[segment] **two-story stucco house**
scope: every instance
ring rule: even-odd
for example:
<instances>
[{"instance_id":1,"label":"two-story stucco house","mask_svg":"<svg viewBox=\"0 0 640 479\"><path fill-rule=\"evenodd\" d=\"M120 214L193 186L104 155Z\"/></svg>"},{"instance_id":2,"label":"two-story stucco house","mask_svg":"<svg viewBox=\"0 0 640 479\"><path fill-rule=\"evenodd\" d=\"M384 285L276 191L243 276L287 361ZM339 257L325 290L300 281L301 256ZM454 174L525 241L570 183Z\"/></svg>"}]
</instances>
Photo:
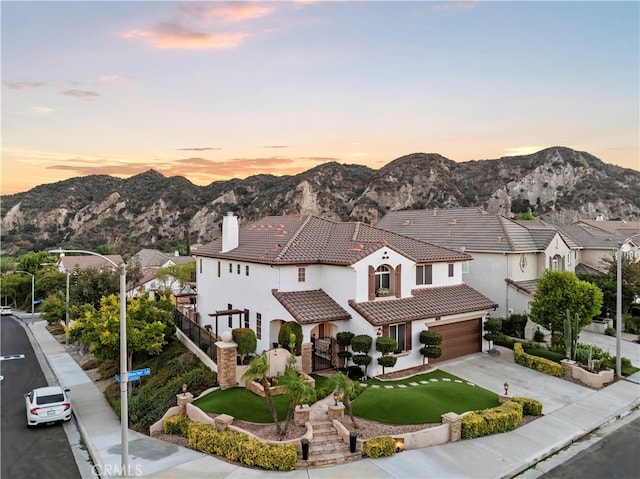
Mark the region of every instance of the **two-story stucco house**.
<instances>
[{"instance_id":1,"label":"two-story stucco house","mask_svg":"<svg viewBox=\"0 0 640 479\"><path fill-rule=\"evenodd\" d=\"M464 264L462 270L462 279L467 284L499 304L495 315L505 317L511 314L527 314L535 294L537 281L545 269L574 271L580 247L554 226L537 221L516 221L500 215L492 214L481 208L437 208L435 209L396 211L390 212L378 223L378 227L424 241L471 254L475 261Z\"/></svg>"},{"instance_id":2,"label":"two-story stucco house","mask_svg":"<svg viewBox=\"0 0 640 479\"><path fill-rule=\"evenodd\" d=\"M312 356L321 352L312 345L330 345L339 331L370 335L374 340L379 334L397 339L399 352L396 370L423 364L418 338L421 330L439 331L443 337L441 360L479 351L488 346L482 338L483 320L498 305L462 281L462 265L472 259L469 255L356 222L341 223L307 215L267 217L239 229L237 217L229 214L223 218L222 237L196 250L197 302L201 326L209 324L217 336L232 328L247 327L254 329L258 340L258 352L269 349L277 342L280 326L287 321L297 321L302 327L303 367L311 372L316 364ZM381 370L374 359L369 367L369 375L379 374ZM373 345L370 356L379 356Z\"/></svg>"},{"instance_id":3,"label":"two-story stucco house","mask_svg":"<svg viewBox=\"0 0 640 479\"><path fill-rule=\"evenodd\" d=\"M605 259L613 259L620 247L623 257L635 262L640 261L640 221L617 221L599 219L595 220L579 220L570 225L561 226L557 227L581 247L577 265L576 272L588 274L602 273L606 268Z\"/></svg>"}]
</instances>

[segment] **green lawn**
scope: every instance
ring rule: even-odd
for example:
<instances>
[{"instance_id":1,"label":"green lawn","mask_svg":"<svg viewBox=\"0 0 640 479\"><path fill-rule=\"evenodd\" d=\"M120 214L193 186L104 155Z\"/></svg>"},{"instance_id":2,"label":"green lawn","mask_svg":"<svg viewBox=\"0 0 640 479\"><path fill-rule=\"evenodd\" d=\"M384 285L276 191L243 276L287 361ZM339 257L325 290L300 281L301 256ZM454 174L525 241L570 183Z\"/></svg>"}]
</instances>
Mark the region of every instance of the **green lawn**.
<instances>
[{"instance_id":1,"label":"green lawn","mask_svg":"<svg viewBox=\"0 0 640 479\"><path fill-rule=\"evenodd\" d=\"M491 408L499 405L498 395L477 386L472 386L462 379L462 383L455 382L457 377L439 370L399 381L380 381L375 379L367 381L369 385L363 393L352 402L354 415L384 423L397 424L407 424L440 423L442 414L449 412L461 413L472 410ZM422 380L430 381L428 384L419 384ZM379 384L381 388L370 388L375 384ZM408 386L403 388L397 387L400 383ZM394 388L385 388L384 385L394 385ZM408 383L418 383L418 386L412 386ZM435 383L429 379L439 379ZM452 381L442 381L446 378Z\"/></svg>"},{"instance_id":2,"label":"green lawn","mask_svg":"<svg viewBox=\"0 0 640 479\"><path fill-rule=\"evenodd\" d=\"M373 379L367 381L368 385L364 392L352 402L354 415L361 417L390 424L417 424L441 422L441 415L450 412L462 413L468 411L493 407L498 405L498 395L477 386L468 385L466 381L456 382L457 377L438 370L398 381L381 381ZM235 388L224 391L217 390L193 402L205 412L228 414L240 420L261 423L271 423L272 419L265 399L243 388ZM284 421L287 412L288 402L286 395L273 396L279 419ZM382 386L378 388L370 387L375 384ZM420 384L425 379L429 384ZM390 390L385 385L394 385ZM408 383L419 383L413 387ZM428 379L439 379L434 382ZM446 377L449 381L443 381Z\"/></svg>"},{"instance_id":3,"label":"green lawn","mask_svg":"<svg viewBox=\"0 0 640 479\"><path fill-rule=\"evenodd\" d=\"M257 395L245 388L233 388L225 390L216 390L193 402L197 406L204 411L209 413L228 414L239 420L258 423L273 423L271 415L269 411L266 399ZM289 403L286 395L273 396L279 420L286 419L287 412Z\"/></svg>"}]
</instances>

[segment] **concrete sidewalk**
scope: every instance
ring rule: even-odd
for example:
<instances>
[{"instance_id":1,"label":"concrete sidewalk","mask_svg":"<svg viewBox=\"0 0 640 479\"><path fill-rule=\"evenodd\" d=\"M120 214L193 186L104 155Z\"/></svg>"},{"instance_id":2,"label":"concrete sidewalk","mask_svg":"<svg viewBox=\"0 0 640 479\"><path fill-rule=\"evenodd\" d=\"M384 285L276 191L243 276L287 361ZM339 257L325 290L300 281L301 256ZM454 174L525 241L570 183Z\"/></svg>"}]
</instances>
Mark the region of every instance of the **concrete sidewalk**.
<instances>
[{"instance_id":1,"label":"concrete sidewalk","mask_svg":"<svg viewBox=\"0 0 640 479\"><path fill-rule=\"evenodd\" d=\"M214 457L160 441L129 429L129 475L137 477L164 478L268 478L277 477L317 479L330 478L358 479L391 478L401 479L426 477L451 478L506 478L513 477L594 430L640 406L640 385L623 379L600 391L596 391L556 378L548 376L486 354L477 354L439 364L440 368L485 388L501 393L505 380L510 384L509 393L539 399L543 404L544 416L511 432L416 450L406 451L387 458L365 459L341 465L312 469L297 470L284 473L246 468ZM102 394L76 362L47 330L44 320L26 326L36 350L39 347L60 384L69 387L77 423L94 462L92 474L103 478L119 476L121 471L121 429L119 421ZM640 372L634 379L640 383Z\"/></svg>"}]
</instances>

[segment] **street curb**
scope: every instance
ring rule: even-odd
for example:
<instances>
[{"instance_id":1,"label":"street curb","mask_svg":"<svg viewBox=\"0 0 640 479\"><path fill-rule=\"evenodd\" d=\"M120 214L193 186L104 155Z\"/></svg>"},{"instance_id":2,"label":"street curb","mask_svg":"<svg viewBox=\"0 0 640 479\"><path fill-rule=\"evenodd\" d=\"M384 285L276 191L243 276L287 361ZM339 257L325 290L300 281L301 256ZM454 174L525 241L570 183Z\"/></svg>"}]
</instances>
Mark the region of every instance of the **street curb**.
<instances>
[{"instance_id":1,"label":"street curb","mask_svg":"<svg viewBox=\"0 0 640 479\"><path fill-rule=\"evenodd\" d=\"M98 450L93 442L81 417L75 413L75 407L73 417L79 430L83 442L87 448L89 454L93 462L91 469L94 476L101 479L105 479L102 473L104 470L104 464ZM55 368L50 362L47 356L45 355L39 342L35 337L30 326L20 319L20 323L26 331L35 353L38 361L42 368L47 370L49 376L54 376L58 385L60 385L60 379ZM63 353L68 354L65 350ZM45 372L45 378L47 374Z\"/></svg>"}]
</instances>

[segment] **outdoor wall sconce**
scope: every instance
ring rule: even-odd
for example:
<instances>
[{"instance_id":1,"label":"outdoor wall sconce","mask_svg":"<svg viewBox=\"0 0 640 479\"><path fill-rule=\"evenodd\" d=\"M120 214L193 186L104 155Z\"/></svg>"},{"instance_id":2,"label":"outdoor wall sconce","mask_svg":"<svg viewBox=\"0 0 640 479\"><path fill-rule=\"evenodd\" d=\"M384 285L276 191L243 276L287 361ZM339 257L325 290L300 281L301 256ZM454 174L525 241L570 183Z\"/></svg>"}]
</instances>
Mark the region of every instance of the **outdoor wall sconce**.
<instances>
[{"instance_id":1,"label":"outdoor wall sconce","mask_svg":"<svg viewBox=\"0 0 640 479\"><path fill-rule=\"evenodd\" d=\"M337 406L338 404L338 394L336 393L335 392L333 396L334 400L334 405Z\"/></svg>"},{"instance_id":2,"label":"outdoor wall sconce","mask_svg":"<svg viewBox=\"0 0 640 479\"><path fill-rule=\"evenodd\" d=\"M402 438L395 438L395 448L396 452L400 452L404 450L404 439Z\"/></svg>"},{"instance_id":3,"label":"outdoor wall sconce","mask_svg":"<svg viewBox=\"0 0 640 479\"><path fill-rule=\"evenodd\" d=\"M504 391L505 395L509 395L508 394L509 385L507 381L506 380L503 386L504 386Z\"/></svg>"},{"instance_id":4,"label":"outdoor wall sconce","mask_svg":"<svg viewBox=\"0 0 640 479\"><path fill-rule=\"evenodd\" d=\"M186 396L187 390L188 387L186 383L185 382L182 386L183 397L184 396Z\"/></svg>"},{"instance_id":5,"label":"outdoor wall sconce","mask_svg":"<svg viewBox=\"0 0 640 479\"><path fill-rule=\"evenodd\" d=\"M377 337L381 337L382 336L382 332L383 332L381 327L378 327L376 331L376 333Z\"/></svg>"}]
</instances>

